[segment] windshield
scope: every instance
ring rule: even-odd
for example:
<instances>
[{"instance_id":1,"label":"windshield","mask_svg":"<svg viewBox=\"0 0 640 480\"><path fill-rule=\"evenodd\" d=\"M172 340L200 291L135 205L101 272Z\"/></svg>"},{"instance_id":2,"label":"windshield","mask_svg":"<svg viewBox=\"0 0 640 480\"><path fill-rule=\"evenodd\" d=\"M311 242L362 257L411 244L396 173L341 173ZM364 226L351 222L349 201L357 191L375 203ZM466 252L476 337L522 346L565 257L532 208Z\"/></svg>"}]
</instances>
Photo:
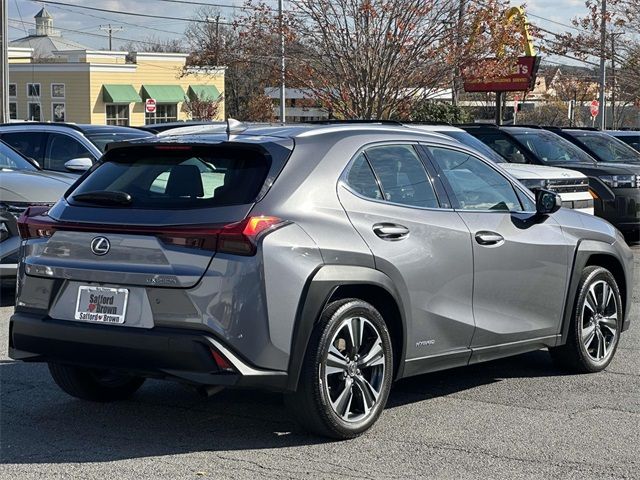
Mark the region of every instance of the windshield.
<instances>
[{"instance_id":1,"label":"windshield","mask_svg":"<svg viewBox=\"0 0 640 480\"><path fill-rule=\"evenodd\" d=\"M595 133L575 135L577 140L595 153L600 161L610 163L635 163L640 162L640 153L633 149L623 142L607 134Z\"/></svg>"},{"instance_id":2,"label":"windshield","mask_svg":"<svg viewBox=\"0 0 640 480\"><path fill-rule=\"evenodd\" d=\"M513 136L522 143L541 160L544 164L584 163L589 163L593 164L594 160L587 153L556 134L542 130L537 131L514 132Z\"/></svg>"},{"instance_id":3,"label":"windshield","mask_svg":"<svg viewBox=\"0 0 640 480\"><path fill-rule=\"evenodd\" d=\"M499 154L480 140L467 132L463 131L443 131L437 133L442 133L455 139L461 143L477 151L496 163L506 163L506 160Z\"/></svg>"},{"instance_id":4,"label":"windshield","mask_svg":"<svg viewBox=\"0 0 640 480\"><path fill-rule=\"evenodd\" d=\"M626 135L616 136L616 138L622 141L636 150L640 152L640 134L636 135Z\"/></svg>"},{"instance_id":5,"label":"windshield","mask_svg":"<svg viewBox=\"0 0 640 480\"><path fill-rule=\"evenodd\" d=\"M24 170L37 171L36 167L23 157L5 144L0 141L0 169L5 170Z\"/></svg>"},{"instance_id":6,"label":"windshield","mask_svg":"<svg viewBox=\"0 0 640 480\"><path fill-rule=\"evenodd\" d=\"M89 134L85 136L104 153L108 144L114 142L119 142L142 138L154 137L149 132L139 131L140 132L133 131L131 132L120 132L110 133L106 132Z\"/></svg>"}]
</instances>

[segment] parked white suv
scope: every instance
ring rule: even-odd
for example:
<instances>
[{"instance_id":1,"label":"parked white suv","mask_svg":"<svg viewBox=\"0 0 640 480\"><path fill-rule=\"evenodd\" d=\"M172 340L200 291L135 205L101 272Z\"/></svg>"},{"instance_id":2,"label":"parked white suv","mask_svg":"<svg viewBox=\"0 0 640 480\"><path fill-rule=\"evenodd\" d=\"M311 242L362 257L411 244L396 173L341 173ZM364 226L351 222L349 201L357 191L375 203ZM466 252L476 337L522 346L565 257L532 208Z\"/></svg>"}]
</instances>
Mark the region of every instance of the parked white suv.
<instances>
[{"instance_id":1,"label":"parked white suv","mask_svg":"<svg viewBox=\"0 0 640 480\"><path fill-rule=\"evenodd\" d=\"M526 164L509 163L496 152L472 135L461 129L450 125L406 124L411 128L444 134L477 151L495 162L500 163L502 167L529 189L539 188L548 189L561 195L563 207L594 215L594 202L589 190L588 177L580 172L563 168Z\"/></svg>"}]
</instances>

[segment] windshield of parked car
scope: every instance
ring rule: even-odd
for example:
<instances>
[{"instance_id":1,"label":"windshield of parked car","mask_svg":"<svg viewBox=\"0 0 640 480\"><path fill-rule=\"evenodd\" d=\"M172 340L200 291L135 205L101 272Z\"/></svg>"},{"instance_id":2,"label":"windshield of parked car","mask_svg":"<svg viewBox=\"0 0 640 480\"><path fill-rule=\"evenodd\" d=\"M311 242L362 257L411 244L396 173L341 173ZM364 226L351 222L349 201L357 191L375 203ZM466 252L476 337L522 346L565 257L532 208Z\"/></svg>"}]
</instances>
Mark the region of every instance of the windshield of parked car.
<instances>
[{"instance_id":1,"label":"windshield of parked car","mask_svg":"<svg viewBox=\"0 0 640 480\"><path fill-rule=\"evenodd\" d=\"M514 132L513 136L522 143L541 160L544 164L583 163L594 163L592 157L578 147L572 144L567 140L551 132L543 130L535 130L537 131Z\"/></svg>"},{"instance_id":2,"label":"windshield of parked car","mask_svg":"<svg viewBox=\"0 0 640 480\"><path fill-rule=\"evenodd\" d=\"M507 163L505 159L499 154L480 140L467 132L463 131L442 131L440 132L457 140L461 143L475 150L497 163Z\"/></svg>"},{"instance_id":3,"label":"windshield of parked car","mask_svg":"<svg viewBox=\"0 0 640 480\"><path fill-rule=\"evenodd\" d=\"M640 152L640 133L639 133L635 135L614 135L615 137L636 150L636 151Z\"/></svg>"},{"instance_id":4,"label":"windshield of parked car","mask_svg":"<svg viewBox=\"0 0 640 480\"><path fill-rule=\"evenodd\" d=\"M142 131L137 132L134 131L130 132L117 132L111 133L107 132L95 133L90 133L85 136L104 153L106 151L107 145L113 142L120 142L142 138L154 137L154 135L148 132Z\"/></svg>"},{"instance_id":5,"label":"windshield of parked car","mask_svg":"<svg viewBox=\"0 0 640 480\"><path fill-rule=\"evenodd\" d=\"M595 153L600 161L610 163L635 163L640 162L640 153L633 149L623 142L607 134L594 132L581 134L574 136L577 140Z\"/></svg>"},{"instance_id":6,"label":"windshield of parked car","mask_svg":"<svg viewBox=\"0 0 640 480\"><path fill-rule=\"evenodd\" d=\"M35 171L38 169L33 164L5 144L0 141L0 170L24 170Z\"/></svg>"}]
</instances>

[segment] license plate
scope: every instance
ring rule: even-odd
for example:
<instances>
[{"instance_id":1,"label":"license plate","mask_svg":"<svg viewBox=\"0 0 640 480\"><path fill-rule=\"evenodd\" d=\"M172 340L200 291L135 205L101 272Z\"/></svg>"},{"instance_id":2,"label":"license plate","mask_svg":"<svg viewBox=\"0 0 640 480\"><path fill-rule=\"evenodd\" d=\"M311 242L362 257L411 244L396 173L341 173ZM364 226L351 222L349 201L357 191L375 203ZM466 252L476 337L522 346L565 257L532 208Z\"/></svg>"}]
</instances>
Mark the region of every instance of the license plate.
<instances>
[{"instance_id":1,"label":"license plate","mask_svg":"<svg viewBox=\"0 0 640 480\"><path fill-rule=\"evenodd\" d=\"M105 323L118 324L123 324L125 319L129 290L103 287L79 286L75 315L76 320Z\"/></svg>"}]
</instances>

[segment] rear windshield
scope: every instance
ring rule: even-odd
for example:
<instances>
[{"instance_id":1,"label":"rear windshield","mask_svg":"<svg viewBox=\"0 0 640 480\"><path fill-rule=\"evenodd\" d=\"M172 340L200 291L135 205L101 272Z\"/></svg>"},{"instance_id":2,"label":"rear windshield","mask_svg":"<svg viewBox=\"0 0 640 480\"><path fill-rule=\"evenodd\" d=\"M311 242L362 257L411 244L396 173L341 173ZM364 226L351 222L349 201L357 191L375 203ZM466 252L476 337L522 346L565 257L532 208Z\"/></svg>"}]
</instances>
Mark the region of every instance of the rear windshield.
<instances>
[{"instance_id":1,"label":"rear windshield","mask_svg":"<svg viewBox=\"0 0 640 480\"><path fill-rule=\"evenodd\" d=\"M101 133L90 133L85 136L103 153L106 151L107 145L113 142L119 142L132 140L140 138L146 138L154 136L151 133L142 131L136 132L135 130L130 132L125 132L109 133L105 132Z\"/></svg>"},{"instance_id":2,"label":"rear windshield","mask_svg":"<svg viewBox=\"0 0 640 480\"><path fill-rule=\"evenodd\" d=\"M153 147L117 149L106 156L106 161L100 165L67 197L70 203L77 205L86 205L72 198L77 194L92 192L124 192L131 196L132 202L122 208L159 209L181 209L202 208L252 203L262 188L270 168L270 159L262 153L251 149L222 147Z\"/></svg>"}]
</instances>

